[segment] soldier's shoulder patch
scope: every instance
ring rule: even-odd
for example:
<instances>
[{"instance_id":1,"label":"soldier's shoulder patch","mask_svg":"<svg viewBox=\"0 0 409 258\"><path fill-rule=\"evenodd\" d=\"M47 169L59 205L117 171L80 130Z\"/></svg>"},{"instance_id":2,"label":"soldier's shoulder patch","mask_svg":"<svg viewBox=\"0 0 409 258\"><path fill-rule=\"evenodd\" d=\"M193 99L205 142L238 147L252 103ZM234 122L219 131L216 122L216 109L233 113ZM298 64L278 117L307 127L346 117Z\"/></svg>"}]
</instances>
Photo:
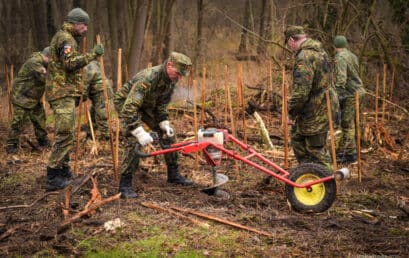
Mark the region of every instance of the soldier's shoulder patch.
<instances>
[{"instance_id":1,"label":"soldier's shoulder patch","mask_svg":"<svg viewBox=\"0 0 409 258\"><path fill-rule=\"evenodd\" d=\"M72 52L72 47L69 45L64 45L64 54L68 54Z\"/></svg>"}]
</instances>

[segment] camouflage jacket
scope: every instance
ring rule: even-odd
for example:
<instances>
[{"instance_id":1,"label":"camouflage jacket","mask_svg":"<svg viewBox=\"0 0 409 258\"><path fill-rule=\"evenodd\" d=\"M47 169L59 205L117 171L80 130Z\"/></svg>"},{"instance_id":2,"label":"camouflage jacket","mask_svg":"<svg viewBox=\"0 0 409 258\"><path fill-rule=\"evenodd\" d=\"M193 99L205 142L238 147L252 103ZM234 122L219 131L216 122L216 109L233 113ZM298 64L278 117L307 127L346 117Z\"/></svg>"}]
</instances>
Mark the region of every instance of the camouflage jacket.
<instances>
[{"instance_id":1,"label":"camouflage jacket","mask_svg":"<svg viewBox=\"0 0 409 258\"><path fill-rule=\"evenodd\" d=\"M296 54L295 63L293 70L293 91L289 100L288 109L290 119L295 120L298 132L303 135L314 135L328 131L328 119L326 101L326 92L331 85L331 74L330 63L327 55L320 42L310 39L306 39L301 45Z\"/></svg>"},{"instance_id":2,"label":"camouflage jacket","mask_svg":"<svg viewBox=\"0 0 409 258\"><path fill-rule=\"evenodd\" d=\"M355 54L354 54L344 47L341 51L336 54L335 59L335 77L336 79L335 86L339 96L346 97L354 97L355 91L359 91L362 95L365 92L362 81L359 75L359 64L358 59Z\"/></svg>"},{"instance_id":3,"label":"camouflage jacket","mask_svg":"<svg viewBox=\"0 0 409 258\"><path fill-rule=\"evenodd\" d=\"M72 24L64 23L61 30L56 33L52 39L50 45L50 58L48 66L48 73L46 83L46 96L48 101L51 101L65 97L74 97L80 95L81 70L80 69L89 63L93 59L95 59L95 55L90 53L83 55L78 51L78 43L75 38L75 33Z\"/></svg>"},{"instance_id":4,"label":"camouflage jacket","mask_svg":"<svg viewBox=\"0 0 409 258\"><path fill-rule=\"evenodd\" d=\"M28 60L23 64L13 82L13 85L11 91L11 101L15 104L24 108L33 108L40 102L45 90L46 66L43 59L41 52L37 52L32 54Z\"/></svg>"},{"instance_id":5,"label":"camouflage jacket","mask_svg":"<svg viewBox=\"0 0 409 258\"><path fill-rule=\"evenodd\" d=\"M102 77L99 62L94 60L89 63L85 68L84 90L84 91L87 96L95 95L95 94L103 91ZM108 83L107 86L108 88Z\"/></svg>"},{"instance_id":6,"label":"camouflage jacket","mask_svg":"<svg viewBox=\"0 0 409 258\"><path fill-rule=\"evenodd\" d=\"M159 122L168 119L167 105L169 104L176 84L170 80L165 70L165 64L145 69L136 74L133 78L126 82L114 96L114 101L115 107L120 117L126 125L125 129L129 132L133 130L142 124L141 117L141 111L151 114Z\"/></svg>"}]
</instances>

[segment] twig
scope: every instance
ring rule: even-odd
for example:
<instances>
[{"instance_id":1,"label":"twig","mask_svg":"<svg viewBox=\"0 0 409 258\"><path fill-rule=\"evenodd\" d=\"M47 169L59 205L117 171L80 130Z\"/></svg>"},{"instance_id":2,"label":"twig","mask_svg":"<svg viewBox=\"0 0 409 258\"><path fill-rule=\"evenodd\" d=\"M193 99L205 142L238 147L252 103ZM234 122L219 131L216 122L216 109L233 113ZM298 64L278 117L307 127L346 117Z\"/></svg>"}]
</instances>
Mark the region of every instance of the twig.
<instances>
[{"instance_id":1,"label":"twig","mask_svg":"<svg viewBox=\"0 0 409 258\"><path fill-rule=\"evenodd\" d=\"M60 193L58 192L49 192L38 198L30 204L20 205L6 206L0 207L0 210L10 209L21 208L29 208L33 206L38 202L46 197L50 195L56 195Z\"/></svg>"},{"instance_id":2,"label":"twig","mask_svg":"<svg viewBox=\"0 0 409 258\"><path fill-rule=\"evenodd\" d=\"M20 227L22 226L18 225L17 226L10 228L5 232L1 235L0 236L0 241L10 236Z\"/></svg>"},{"instance_id":3,"label":"twig","mask_svg":"<svg viewBox=\"0 0 409 258\"><path fill-rule=\"evenodd\" d=\"M228 225L238 228L246 230L262 235L269 237L273 237L274 236L270 233L265 231L261 231L251 227L246 226L233 222L223 219L210 215L196 211L189 209L185 209L178 207L174 206L170 206L172 209L183 212L188 213L204 218Z\"/></svg>"},{"instance_id":4,"label":"twig","mask_svg":"<svg viewBox=\"0 0 409 258\"><path fill-rule=\"evenodd\" d=\"M149 208L154 209L165 212L169 213L178 217L181 218L185 219L195 224L205 228L209 228L211 226L208 224L195 219L189 217L174 211L173 210L162 207L159 206L153 203L143 202L140 204L142 205Z\"/></svg>"}]
</instances>

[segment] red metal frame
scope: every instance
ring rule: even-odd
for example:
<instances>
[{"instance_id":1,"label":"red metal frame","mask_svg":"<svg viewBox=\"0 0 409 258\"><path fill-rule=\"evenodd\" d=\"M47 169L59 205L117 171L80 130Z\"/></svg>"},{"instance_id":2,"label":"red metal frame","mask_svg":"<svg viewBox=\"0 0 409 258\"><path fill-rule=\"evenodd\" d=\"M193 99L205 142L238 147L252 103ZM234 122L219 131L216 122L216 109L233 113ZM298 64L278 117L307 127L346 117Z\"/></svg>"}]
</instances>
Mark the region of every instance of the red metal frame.
<instances>
[{"instance_id":1,"label":"red metal frame","mask_svg":"<svg viewBox=\"0 0 409 258\"><path fill-rule=\"evenodd\" d=\"M237 152L233 150L227 149L220 145L205 141L204 142L190 141L172 144L169 148L149 153L148 156L155 156L178 151L183 154L186 154L194 152L203 151L209 165L215 166L220 164L221 160L214 160L206 149L211 146L211 147L220 151L228 156L241 161L257 169L266 174L276 178L285 183L297 188L309 188L313 185L325 182L334 179L334 175L325 177L303 184L298 184L288 179L289 172L269 160L257 152L250 146L241 142L241 141L231 135L225 130L218 130L224 132L224 141L226 142L230 141L239 146L244 151L248 152L250 154L244 157L243 157ZM278 172L275 172L250 160L253 156Z\"/></svg>"}]
</instances>

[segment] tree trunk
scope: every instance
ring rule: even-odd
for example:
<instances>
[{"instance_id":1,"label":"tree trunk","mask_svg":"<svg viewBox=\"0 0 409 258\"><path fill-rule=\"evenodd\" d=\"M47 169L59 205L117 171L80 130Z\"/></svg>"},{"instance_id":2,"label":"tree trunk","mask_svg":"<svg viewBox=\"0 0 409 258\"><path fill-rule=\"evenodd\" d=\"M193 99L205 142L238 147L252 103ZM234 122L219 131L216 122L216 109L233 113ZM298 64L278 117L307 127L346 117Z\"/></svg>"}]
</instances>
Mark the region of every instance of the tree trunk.
<instances>
[{"instance_id":1,"label":"tree trunk","mask_svg":"<svg viewBox=\"0 0 409 258\"><path fill-rule=\"evenodd\" d=\"M48 35L47 22L47 4L46 0L35 0L30 2L32 5L32 11L34 12L30 12L33 16L33 22L34 28L33 35L35 39L34 45L36 49L41 50L45 47L49 45Z\"/></svg>"},{"instance_id":2,"label":"tree trunk","mask_svg":"<svg viewBox=\"0 0 409 258\"><path fill-rule=\"evenodd\" d=\"M131 43L129 56L128 59L128 67L130 75L136 74L139 68L140 61L142 52L144 35L145 30L145 26L148 13L149 4L149 0L141 0L138 7L136 19L134 19L134 23L133 30L134 31Z\"/></svg>"},{"instance_id":3,"label":"tree trunk","mask_svg":"<svg viewBox=\"0 0 409 258\"><path fill-rule=\"evenodd\" d=\"M198 14L197 27L196 41L195 50L195 56L193 60L193 64L196 69L193 70L197 70L198 67L197 66L201 60L201 56L202 42L203 38L202 31L203 19L204 7L203 0L198 0L197 3L197 16Z\"/></svg>"},{"instance_id":4,"label":"tree trunk","mask_svg":"<svg viewBox=\"0 0 409 258\"><path fill-rule=\"evenodd\" d=\"M262 0L262 6L260 14L259 30L259 34L261 38L265 39L265 34L266 36L265 29L266 26L265 26L267 18L266 16L266 12L267 0ZM259 55L265 53L266 47L266 45L264 41L260 40L257 47L257 54Z\"/></svg>"},{"instance_id":5,"label":"tree trunk","mask_svg":"<svg viewBox=\"0 0 409 258\"><path fill-rule=\"evenodd\" d=\"M244 8L243 23L243 25L246 29L243 28L241 33L240 42L237 55L247 55L248 51L247 40L247 29L249 28L250 10L250 0L246 0Z\"/></svg>"}]
</instances>

